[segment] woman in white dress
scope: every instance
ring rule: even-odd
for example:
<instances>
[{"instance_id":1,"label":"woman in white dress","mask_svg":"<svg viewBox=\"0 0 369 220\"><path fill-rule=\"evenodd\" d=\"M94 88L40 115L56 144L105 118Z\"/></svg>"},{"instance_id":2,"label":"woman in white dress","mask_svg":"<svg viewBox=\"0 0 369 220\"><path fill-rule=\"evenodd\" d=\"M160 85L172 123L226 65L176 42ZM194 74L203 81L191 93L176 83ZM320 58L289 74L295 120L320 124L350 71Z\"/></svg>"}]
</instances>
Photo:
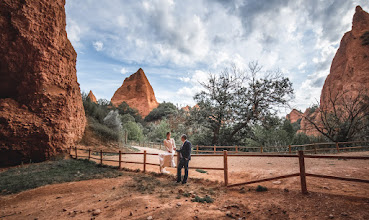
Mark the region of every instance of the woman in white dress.
<instances>
[{"instance_id":1,"label":"woman in white dress","mask_svg":"<svg viewBox=\"0 0 369 220\"><path fill-rule=\"evenodd\" d=\"M170 173L164 169L166 168L164 167L175 167L174 156L175 151L174 148L176 147L175 142L173 138L171 138L171 133L169 132L167 132L166 139L164 140L164 144L165 150L166 152L159 154L160 168L161 173Z\"/></svg>"}]
</instances>

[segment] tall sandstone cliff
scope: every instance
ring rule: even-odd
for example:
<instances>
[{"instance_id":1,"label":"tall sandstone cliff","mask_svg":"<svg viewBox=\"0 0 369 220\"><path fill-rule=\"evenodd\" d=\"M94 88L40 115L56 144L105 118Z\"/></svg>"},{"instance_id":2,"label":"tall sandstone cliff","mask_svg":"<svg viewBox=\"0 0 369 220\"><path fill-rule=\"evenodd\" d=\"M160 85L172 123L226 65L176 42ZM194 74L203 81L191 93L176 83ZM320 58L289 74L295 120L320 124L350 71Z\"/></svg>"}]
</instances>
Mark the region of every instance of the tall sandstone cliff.
<instances>
[{"instance_id":1,"label":"tall sandstone cliff","mask_svg":"<svg viewBox=\"0 0 369 220\"><path fill-rule=\"evenodd\" d=\"M363 10L360 6L357 6L353 19L352 26L352 30L344 34L339 47L332 62L329 74L326 79L321 93L320 102L320 107L328 111L332 110L332 106L329 100L339 94L344 94L348 97L355 98L360 90L368 92L369 86L369 44L364 43L369 41L369 14ZM314 128L310 122L303 118L301 122L301 131L309 135L319 135L320 133ZM312 112L308 108L303 116L311 115L310 116L316 123L319 127L320 115L319 110Z\"/></svg>"},{"instance_id":2,"label":"tall sandstone cliff","mask_svg":"<svg viewBox=\"0 0 369 220\"><path fill-rule=\"evenodd\" d=\"M338 93L347 92L350 96L354 97L358 91L364 88L369 90L369 45L363 45L364 40L362 36L367 32L369 32L369 14L363 10L360 6L357 6L353 19L352 30L344 34L339 47L332 62L330 72L325 81L320 98L320 102L321 106L325 106L329 101L330 96L334 97Z\"/></svg>"},{"instance_id":3,"label":"tall sandstone cliff","mask_svg":"<svg viewBox=\"0 0 369 220\"><path fill-rule=\"evenodd\" d=\"M140 68L138 71L125 79L121 87L116 91L111 100L113 105L118 106L124 102L125 102L132 108L136 108L142 117L146 117L154 108L158 107L159 104L156 99L153 89L148 80L143 70Z\"/></svg>"},{"instance_id":4,"label":"tall sandstone cliff","mask_svg":"<svg viewBox=\"0 0 369 220\"><path fill-rule=\"evenodd\" d=\"M0 7L0 135L0 166L7 166L31 161L36 162L46 160L60 153L64 152L83 136L86 121L79 86L76 75L76 53L67 37L66 29L65 0L40 0L36 1L16 0L0 0Z\"/></svg>"}]
</instances>

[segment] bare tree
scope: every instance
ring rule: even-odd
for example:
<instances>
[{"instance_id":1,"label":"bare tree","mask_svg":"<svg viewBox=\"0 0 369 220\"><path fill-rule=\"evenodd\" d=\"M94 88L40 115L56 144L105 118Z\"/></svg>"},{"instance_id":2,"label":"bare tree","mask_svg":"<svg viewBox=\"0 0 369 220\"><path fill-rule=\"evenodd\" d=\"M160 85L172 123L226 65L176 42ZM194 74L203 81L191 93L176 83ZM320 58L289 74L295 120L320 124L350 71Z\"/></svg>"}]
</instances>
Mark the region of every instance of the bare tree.
<instances>
[{"instance_id":1,"label":"bare tree","mask_svg":"<svg viewBox=\"0 0 369 220\"><path fill-rule=\"evenodd\" d=\"M362 89L354 93L347 91L333 93L331 89L329 89L328 103L321 103L317 109L317 113L307 116L303 116L318 132L329 139L334 142L339 142L350 141L358 137L369 125L368 123L369 119L369 98L366 90Z\"/></svg>"}]
</instances>

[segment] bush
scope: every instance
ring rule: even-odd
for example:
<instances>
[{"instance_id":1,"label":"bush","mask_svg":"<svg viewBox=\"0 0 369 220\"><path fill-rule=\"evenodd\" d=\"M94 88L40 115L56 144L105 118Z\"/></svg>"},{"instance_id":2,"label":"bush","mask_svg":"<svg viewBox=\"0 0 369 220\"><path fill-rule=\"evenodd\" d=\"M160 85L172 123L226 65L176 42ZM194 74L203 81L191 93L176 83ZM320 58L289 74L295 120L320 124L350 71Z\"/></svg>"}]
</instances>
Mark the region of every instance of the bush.
<instances>
[{"instance_id":1,"label":"bush","mask_svg":"<svg viewBox=\"0 0 369 220\"><path fill-rule=\"evenodd\" d=\"M101 124L97 121L93 119L90 119L89 122L89 128L104 141L120 141L121 135L122 134L114 130L103 124Z\"/></svg>"},{"instance_id":2,"label":"bush","mask_svg":"<svg viewBox=\"0 0 369 220\"><path fill-rule=\"evenodd\" d=\"M128 140L139 141L143 140L143 129L141 125L134 122L130 121L124 124L124 128L128 133Z\"/></svg>"},{"instance_id":3,"label":"bush","mask_svg":"<svg viewBox=\"0 0 369 220\"><path fill-rule=\"evenodd\" d=\"M210 196L206 195L206 196L202 198L203 197L195 196L195 198L191 200L192 202L207 203L213 203L214 201Z\"/></svg>"},{"instance_id":4,"label":"bush","mask_svg":"<svg viewBox=\"0 0 369 220\"><path fill-rule=\"evenodd\" d=\"M170 127L168 122L165 120L163 120L159 123L161 124L152 124L150 128L149 126L149 131L147 135L149 139L150 140L155 142L159 142L163 141L164 138L165 140L166 134L169 130L170 132Z\"/></svg>"},{"instance_id":5,"label":"bush","mask_svg":"<svg viewBox=\"0 0 369 220\"><path fill-rule=\"evenodd\" d=\"M119 133L122 131L122 126L120 116L118 112L118 111L111 110L103 120L103 121L105 125Z\"/></svg>"},{"instance_id":6,"label":"bush","mask_svg":"<svg viewBox=\"0 0 369 220\"><path fill-rule=\"evenodd\" d=\"M196 169L197 172L202 173L207 173L207 171L200 169Z\"/></svg>"},{"instance_id":7,"label":"bush","mask_svg":"<svg viewBox=\"0 0 369 220\"><path fill-rule=\"evenodd\" d=\"M144 120L148 122L160 120L164 118L168 118L168 117L177 113L178 111L177 107L173 104L169 102L168 103L164 102L165 103L160 103L158 107L154 109L146 116Z\"/></svg>"},{"instance_id":8,"label":"bush","mask_svg":"<svg viewBox=\"0 0 369 220\"><path fill-rule=\"evenodd\" d=\"M259 185L258 185L256 189L257 192L263 192L268 190L267 187L266 187Z\"/></svg>"}]
</instances>

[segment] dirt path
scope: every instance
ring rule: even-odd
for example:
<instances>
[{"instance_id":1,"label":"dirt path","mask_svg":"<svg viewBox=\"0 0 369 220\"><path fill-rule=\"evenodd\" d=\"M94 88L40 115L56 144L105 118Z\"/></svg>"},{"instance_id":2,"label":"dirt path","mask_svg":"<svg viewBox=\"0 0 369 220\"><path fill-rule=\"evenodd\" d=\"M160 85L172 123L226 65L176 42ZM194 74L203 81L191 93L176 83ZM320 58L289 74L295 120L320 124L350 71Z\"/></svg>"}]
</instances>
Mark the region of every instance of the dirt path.
<instances>
[{"instance_id":1,"label":"dirt path","mask_svg":"<svg viewBox=\"0 0 369 220\"><path fill-rule=\"evenodd\" d=\"M279 158L257 157L228 157L229 177L229 184L237 183L283 175L299 173L298 158ZM326 159L305 159L306 168L306 172L312 173L355 178L368 178L369 174L369 160L348 160ZM308 190L310 191L334 194L355 196L360 195L369 195L369 184L322 179L311 177L307 177ZM223 155L216 157L193 157L190 163L190 167L208 167L223 168ZM300 185L299 177L284 179L283 180L266 182L262 184L270 188L289 189L300 190ZM224 171L208 170L204 174L192 169L189 173L190 178L191 177L221 182L224 180ZM143 155L122 155L122 161L143 162ZM346 153L334 154L345 156L369 156L369 152L350 152ZM143 165L139 164L123 163L122 166L131 169L143 169ZM134 146L142 152L145 150L149 153L161 153L161 150L144 147L138 147ZM158 164L158 156L154 155L147 155L147 163ZM147 172L159 172L159 166L147 165ZM166 168L172 175L176 175L176 168ZM104 158L118 160L118 156L104 156ZM118 162L104 162L104 163L117 166Z\"/></svg>"},{"instance_id":2,"label":"dirt path","mask_svg":"<svg viewBox=\"0 0 369 220\"><path fill-rule=\"evenodd\" d=\"M0 196L0 219L14 220L25 219L146 219L150 216L155 219L270 219L369 219L369 198L362 198L363 194L354 197L350 196L337 196L326 193L311 193L305 197L297 190L284 191L277 189L271 189L266 192L256 192L252 187L239 190L228 190L218 185L206 183L206 181L194 182L188 185L175 185L172 176L155 177L139 173L123 172L123 176L118 178L110 179L91 180L78 182L50 185L27 191L14 195ZM186 197L189 193L201 196L210 195L214 200L213 204L192 202L191 197Z\"/></svg>"}]
</instances>

